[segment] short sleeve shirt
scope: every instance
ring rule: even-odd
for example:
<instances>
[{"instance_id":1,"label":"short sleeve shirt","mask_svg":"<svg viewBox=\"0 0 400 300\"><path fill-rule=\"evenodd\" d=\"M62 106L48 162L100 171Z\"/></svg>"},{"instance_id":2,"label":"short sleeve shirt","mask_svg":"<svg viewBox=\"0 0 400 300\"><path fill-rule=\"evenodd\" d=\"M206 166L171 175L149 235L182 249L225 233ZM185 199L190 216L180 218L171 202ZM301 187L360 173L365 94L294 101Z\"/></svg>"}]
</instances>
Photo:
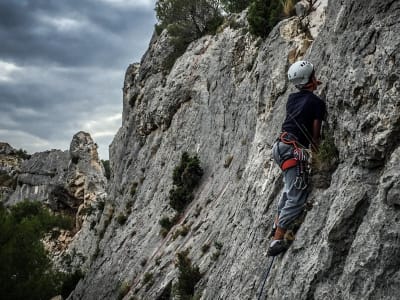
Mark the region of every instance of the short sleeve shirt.
<instances>
[{"instance_id":1,"label":"short sleeve shirt","mask_svg":"<svg viewBox=\"0 0 400 300\"><path fill-rule=\"evenodd\" d=\"M326 114L326 106L324 101L310 91L304 90L298 91L300 92L290 94L286 106L286 118L282 126L282 131L291 133L297 137L299 143L306 147L310 146L312 139L312 128L314 120L324 121Z\"/></svg>"}]
</instances>

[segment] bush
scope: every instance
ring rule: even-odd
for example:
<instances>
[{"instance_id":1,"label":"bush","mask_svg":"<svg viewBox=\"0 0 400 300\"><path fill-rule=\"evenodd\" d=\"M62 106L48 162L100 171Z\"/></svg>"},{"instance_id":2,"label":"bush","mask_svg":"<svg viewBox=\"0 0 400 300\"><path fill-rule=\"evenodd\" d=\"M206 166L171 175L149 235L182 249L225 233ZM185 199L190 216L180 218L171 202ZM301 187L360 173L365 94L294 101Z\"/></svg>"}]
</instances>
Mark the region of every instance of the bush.
<instances>
[{"instance_id":1,"label":"bush","mask_svg":"<svg viewBox=\"0 0 400 300\"><path fill-rule=\"evenodd\" d=\"M251 1L252 0L221 0L223 7L227 12L236 13L238 13L242 11L248 7Z\"/></svg>"},{"instance_id":2,"label":"bush","mask_svg":"<svg viewBox=\"0 0 400 300\"><path fill-rule=\"evenodd\" d=\"M60 227L64 229L72 229L70 221L61 217L53 215L37 202L24 201L20 203L8 210L0 205L0 266L0 299L49 299L53 296L67 291L67 287L71 287L71 281L67 281L66 275L53 270L51 262L47 255L41 240L48 231L55 227Z\"/></svg>"},{"instance_id":3,"label":"bush","mask_svg":"<svg viewBox=\"0 0 400 300\"><path fill-rule=\"evenodd\" d=\"M121 282L118 288L118 293L117 300L121 300L127 295L130 290L131 286L130 286L129 282Z\"/></svg>"},{"instance_id":4,"label":"bush","mask_svg":"<svg viewBox=\"0 0 400 300\"><path fill-rule=\"evenodd\" d=\"M173 288L175 296L180 299L190 299L194 295L195 291L195 287L197 283L202 277L198 267L192 264L191 260L188 257L188 250L185 251L181 252L180 251L177 255L178 279L176 283Z\"/></svg>"},{"instance_id":5,"label":"bush","mask_svg":"<svg viewBox=\"0 0 400 300\"><path fill-rule=\"evenodd\" d=\"M121 215L120 213L117 217L117 222L121 225L125 224L125 223L127 220L127 216L121 213Z\"/></svg>"},{"instance_id":6,"label":"bush","mask_svg":"<svg viewBox=\"0 0 400 300\"><path fill-rule=\"evenodd\" d=\"M137 190L138 184L137 182L133 182L131 186L130 193L132 197L135 195Z\"/></svg>"},{"instance_id":7,"label":"bush","mask_svg":"<svg viewBox=\"0 0 400 300\"><path fill-rule=\"evenodd\" d=\"M26 150L20 149L16 152L16 154L17 156L22 159L26 160L31 158L31 155L28 154Z\"/></svg>"},{"instance_id":8,"label":"bush","mask_svg":"<svg viewBox=\"0 0 400 300\"><path fill-rule=\"evenodd\" d=\"M198 184L203 174L203 170L200 166L200 161L197 155L191 157L186 151L182 155L180 163L173 171L173 182L176 187L170 190L170 195L169 195L171 207L177 211L182 212L185 208L193 199L192 191Z\"/></svg>"},{"instance_id":9,"label":"bush","mask_svg":"<svg viewBox=\"0 0 400 300\"><path fill-rule=\"evenodd\" d=\"M280 21L282 13L282 2L277 0L253 0L249 8L248 17L247 17L250 27L250 32L256 36L265 37L269 34L275 25Z\"/></svg>"},{"instance_id":10,"label":"bush","mask_svg":"<svg viewBox=\"0 0 400 300\"><path fill-rule=\"evenodd\" d=\"M168 217L162 217L159 221L159 223L162 228L160 232L160 234L164 237L167 235L170 230L178 221L180 216L177 214L171 219Z\"/></svg>"},{"instance_id":11,"label":"bush","mask_svg":"<svg viewBox=\"0 0 400 300\"><path fill-rule=\"evenodd\" d=\"M313 169L316 169L318 171L324 170L325 171L331 170L336 168L336 165L338 161L339 152L334 142L334 138L332 133L328 131L324 132L324 137L319 146L318 151L313 158Z\"/></svg>"}]
</instances>

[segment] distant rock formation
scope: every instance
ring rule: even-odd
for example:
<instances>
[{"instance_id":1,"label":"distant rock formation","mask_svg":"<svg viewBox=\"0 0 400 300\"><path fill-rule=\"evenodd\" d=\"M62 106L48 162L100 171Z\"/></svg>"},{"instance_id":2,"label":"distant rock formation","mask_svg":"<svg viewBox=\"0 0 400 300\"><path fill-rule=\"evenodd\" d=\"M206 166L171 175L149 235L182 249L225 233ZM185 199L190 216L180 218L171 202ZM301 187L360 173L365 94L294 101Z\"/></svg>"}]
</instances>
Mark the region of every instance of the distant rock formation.
<instances>
[{"instance_id":1,"label":"distant rock formation","mask_svg":"<svg viewBox=\"0 0 400 300\"><path fill-rule=\"evenodd\" d=\"M7 144L0 144L0 168L10 176L14 175L14 189L4 196L3 202L7 205L13 205L25 199L41 202L55 212L72 216L75 220L75 229L71 232L62 231L56 240L46 239L47 247L61 268L66 268L63 264L66 252L72 251L77 253L72 244L73 240L79 238L81 234L91 233L87 230L82 232L81 228L93 226L102 210L97 208L98 205L104 205L107 181L103 165L99 159L97 148L89 133L81 131L73 136L69 150L64 151L56 150L35 153L28 159L20 159L17 151ZM82 267L83 260L90 262L82 255L76 257L68 264ZM81 252L88 253L88 246L86 246Z\"/></svg>"}]
</instances>

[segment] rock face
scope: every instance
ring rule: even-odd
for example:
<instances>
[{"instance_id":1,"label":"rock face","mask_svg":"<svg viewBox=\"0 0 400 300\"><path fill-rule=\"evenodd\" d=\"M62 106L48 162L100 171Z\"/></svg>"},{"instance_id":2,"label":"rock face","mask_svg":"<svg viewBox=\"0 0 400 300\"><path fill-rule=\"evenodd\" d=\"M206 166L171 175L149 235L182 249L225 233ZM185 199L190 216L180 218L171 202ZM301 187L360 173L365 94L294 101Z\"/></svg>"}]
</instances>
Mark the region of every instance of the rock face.
<instances>
[{"instance_id":1,"label":"rock face","mask_svg":"<svg viewBox=\"0 0 400 300\"><path fill-rule=\"evenodd\" d=\"M124 88L124 112L123 123L110 148L112 175L107 203L98 226L101 238L96 255L86 276L77 286L70 299L166 299L169 283L177 281L177 271L174 264L176 252L189 249L189 256L204 275L195 289L202 299L255 299L267 260L265 253L269 242L267 238L282 186L280 171L271 161L271 145L277 136L285 114L286 98L295 89L287 83L286 72L290 62L303 57L312 61L323 84L317 93L326 100L329 113L327 128L339 152L336 164L323 188L314 188L308 199L313 203L290 249L276 259L265 287L266 299L398 299L400 295L399 262L400 255L399 166L400 155L398 134L400 130L399 81L400 1L318 1L327 5L320 14L310 18L315 30L311 34L300 20L293 18L282 21L265 40L255 40L246 30L245 15L240 16L213 36L206 36L191 44L184 55L178 59L168 75L161 68L162 52L167 43L165 34L153 39L141 64L129 67ZM172 187L172 173L183 151L199 154L204 174L191 204L165 238L160 235L160 218L175 215L168 203L169 192ZM180 234L185 226L188 231L186 235Z\"/></svg>"},{"instance_id":2,"label":"rock face","mask_svg":"<svg viewBox=\"0 0 400 300\"><path fill-rule=\"evenodd\" d=\"M5 201L15 190L17 186L17 178L21 170L21 165L24 160L28 159L29 155L21 150L17 150L10 146L8 143L0 142L0 200Z\"/></svg>"}]
</instances>

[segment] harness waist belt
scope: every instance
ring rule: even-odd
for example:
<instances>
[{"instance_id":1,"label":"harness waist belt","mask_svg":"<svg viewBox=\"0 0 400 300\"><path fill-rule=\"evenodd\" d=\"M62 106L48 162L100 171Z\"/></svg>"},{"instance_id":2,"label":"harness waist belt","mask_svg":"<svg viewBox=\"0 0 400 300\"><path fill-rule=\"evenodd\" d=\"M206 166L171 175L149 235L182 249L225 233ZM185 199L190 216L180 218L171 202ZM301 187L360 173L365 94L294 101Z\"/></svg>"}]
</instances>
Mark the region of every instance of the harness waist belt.
<instances>
[{"instance_id":1,"label":"harness waist belt","mask_svg":"<svg viewBox=\"0 0 400 300\"><path fill-rule=\"evenodd\" d=\"M286 160L282 163L281 167L282 171L284 171L288 169L296 166L298 162L295 158L291 158L291 159Z\"/></svg>"}]
</instances>

